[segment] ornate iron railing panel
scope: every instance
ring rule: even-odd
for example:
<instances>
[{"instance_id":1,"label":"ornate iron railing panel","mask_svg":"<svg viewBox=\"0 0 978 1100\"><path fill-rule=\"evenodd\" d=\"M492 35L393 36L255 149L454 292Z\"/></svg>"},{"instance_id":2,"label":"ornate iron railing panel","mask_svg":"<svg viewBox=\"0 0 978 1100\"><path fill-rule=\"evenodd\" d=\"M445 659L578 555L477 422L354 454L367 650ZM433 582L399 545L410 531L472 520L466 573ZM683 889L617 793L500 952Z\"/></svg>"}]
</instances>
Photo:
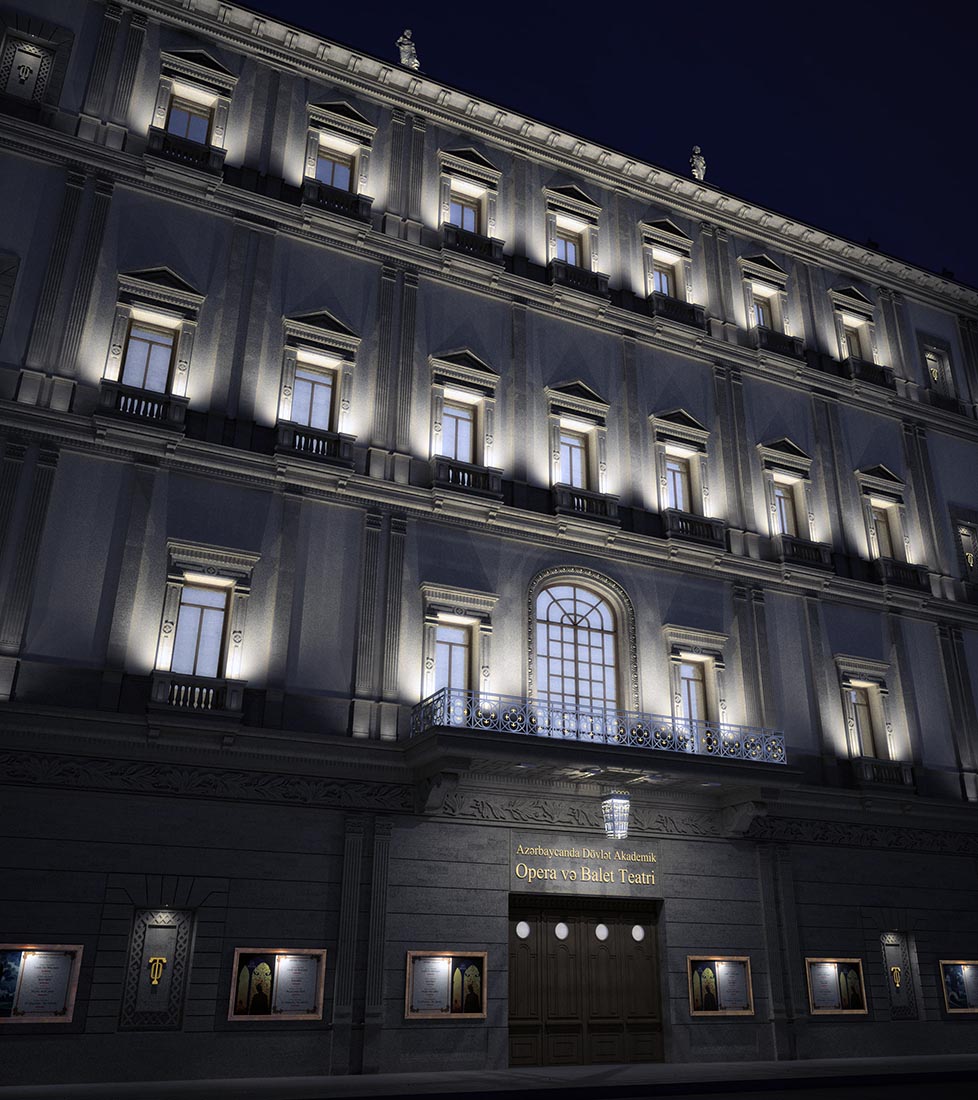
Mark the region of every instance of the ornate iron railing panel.
<instances>
[{"instance_id":1,"label":"ornate iron railing panel","mask_svg":"<svg viewBox=\"0 0 978 1100\"><path fill-rule=\"evenodd\" d=\"M446 223L443 227L443 247L483 260L502 265L504 261L503 250L503 241L457 227Z\"/></svg>"},{"instance_id":2,"label":"ornate iron railing panel","mask_svg":"<svg viewBox=\"0 0 978 1100\"><path fill-rule=\"evenodd\" d=\"M226 150L207 144L203 144L169 133L158 127L149 127L147 153L181 165L217 175L222 174Z\"/></svg>"},{"instance_id":3,"label":"ornate iron railing panel","mask_svg":"<svg viewBox=\"0 0 978 1100\"><path fill-rule=\"evenodd\" d=\"M618 505L618 497L614 495L599 493L567 485L559 484L552 488L555 513L562 515L576 515L611 523L619 524Z\"/></svg>"},{"instance_id":4,"label":"ornate iron railing panel","mask_svg":"<svg viewBox=\"0 0 978 1100\"><path fill-rule=\"evenodd\" d=\"M664 294L654 292L648 298L650 311L653 316L665 318L686 325L699 328L705 328L705 312L702 307Z\"/></svg>"},{"instance_id":5,"label":"ornate iron railing panel","mask_svg":"<svg viewBox=\"0 0 978 1100\"><path fill-rule=\"evenodd\" d=\"M502 470L475 465L442 456L436 456L432 459L433 479L433 487L455 489L495 497L502 498Z\"/></svg>"},{"instance_id":6,"label":"ornate iron railing panel","mask_svg":"<svg viewBox=\"0 0 978 1100\"><path fill-rule=\"evenodd\" d=\"M488 694L456 689L442 689L416 705L412 715L411 735L415 736L434 728L457 728L521 734L532 736L721 758L782 764L787 763L783 733L773 730L647 714L640 712L607 710L582 706L572 708L541 700Z\"/></svg>"},{"instance_id":7,"label":"ornate iron railing panel","mask_svg":"<svg viewBox=\"0 0 978 1100\"><path fill-rule=\"evenodd\" d=\"M778 331L761 326L757 326L754 330L754 337L757 348L761 350L766 350L789 357L799 359L804 358L804 348L800 339Z\"/></svg>"}]
</instances>

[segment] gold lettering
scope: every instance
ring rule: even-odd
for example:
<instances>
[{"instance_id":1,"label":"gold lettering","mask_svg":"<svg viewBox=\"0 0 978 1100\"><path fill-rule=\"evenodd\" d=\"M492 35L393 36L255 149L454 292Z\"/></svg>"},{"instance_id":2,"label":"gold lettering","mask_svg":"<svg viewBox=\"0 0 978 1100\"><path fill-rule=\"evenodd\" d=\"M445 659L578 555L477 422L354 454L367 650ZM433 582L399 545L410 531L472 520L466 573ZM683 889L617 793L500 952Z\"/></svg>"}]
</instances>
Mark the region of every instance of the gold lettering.
<instances>
[{"instance_id":1,"label":"gold lettering","mask_svg":"<svg viewBox=\"0 0 978 1100\"><path fill-rule=\"evenodd\" d=\"M151 984L154 986L158 985L165 965L167 961L167 957L157 956L149 958L149 968L151 980Z\"/></svg>"}]
</instances>

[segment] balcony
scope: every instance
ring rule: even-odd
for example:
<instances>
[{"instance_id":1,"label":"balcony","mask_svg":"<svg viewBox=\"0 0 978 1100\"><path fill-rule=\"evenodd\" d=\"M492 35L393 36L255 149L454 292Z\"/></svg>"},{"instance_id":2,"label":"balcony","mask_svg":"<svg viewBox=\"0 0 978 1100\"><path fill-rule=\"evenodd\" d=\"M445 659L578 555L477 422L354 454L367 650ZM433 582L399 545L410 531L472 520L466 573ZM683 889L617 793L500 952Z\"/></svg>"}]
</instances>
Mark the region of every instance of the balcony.
<instances>
[{"instance_id":1,"label":"balcony","mask_svg":"<svg viewBox=\"0 0 978 1100\"><path fill-rule=\"evenodd\" d=\"M889 368L880 365L866 360L850 357L841 362L841 371L845 377L868 382L894 390L896 387L892 372Z\"/></svg>"},{"instance_id":2,"label":"balcony","mask_svg":"<svg viewBox=\"0 0 978 1100\"><path fill-rule=\"evenodd\" d=\"M833 569L832 548L829 544L818 543L784 534L778 537L780 545L780 557L782 562L807 566L822 569Z\"/></svg>"},{"instance_id":3,"label":"balcony","mask_svg":"<svg viewBox=\"0 0 978 1100\"><path fill-rule=\"evenodd\" d=\"M441 456L435 456L432 460L432 483L434 488L458 490L464 492L498 499L502 499L502 470L480 466Z\"/></svg>"},{"instance_id":4,"label":"balcony","mask_svg":"<svg viewBox=\"0 0 978 1100\"><path fill-rule=\"evenodd\" d=\"M804 359L804 348L801 340L774 329L758 326L753 329L755 346L760 350L765 350L796 359Z\"/></svg>"},{"instance_id":5,"label":"balcony","mask_svg":"<svg viewBox=\"0 0 978 1100\"><path fill-rule=\"evenodd\" d=\"M962 414L963 411L961 403L957 398L940 392L941 391L932 388L925 391L927 395L928 402L932 407L958 414Z\"/></svg>"},{"instance_id":6,"label":"balcony","mask_svg":"<svg viewBox=\"0 0 978 1100\"><path fill-rule=\"evenodd\" d=\"M610 296L608 288L609 275L591 271L566 262L554 259L550 261L548 268L548 276L550 284L554 286L560 286L605 298Z\"/></svg>"},{"instance_id":7,"label":"balcony","mask_svg":"<svg viewBox=\"0 0 978 1100\"><path fill-rule=\"evenodd\" d=\"M332 187L317 180L308 178L303 181L302 190L302 203L335 214L363 222L369 223L371 218L372 198L349 191Z\"/></svg>"},{"instance_id":8,"label":"balcony","mask_svg":"<svg viewBox=\"0 0 978 1100\"><path fill-rule=\"evenodd\" d=\"M152 676L150 698L151 709L191 715L199 714L217 717L239 717L242 711L245 682L221 678L210 678L179 674L157 669Z\"/></svg>"},{"instance_id":9,"label":"balcony","mask_svg":"<svg viewBox=\"0 0 978 1100\"><path fill-rule=\"evenodd\" d=\"M673 509L668 509L662 512L662 518L667 538L678 538L722 549L726 548L725 524L722 520L696 515Z\"/></svg>"},{"instance_id":10,"label":"balcony","mask_svg":"<svg viewBox=\"0 0 978 1100\"><path fill-rule=\"evenodd\" d=\"M704 329L706 324L704 308L661 293L652 293L648 299L650 313L655 317L659 317L699 329Z\"/></svg>"},{"instance_id":11,"label":"balcony","mask_svg":"<svg viewBox=\"0 0 978 1100\"><path fill-rule=\"evenodd\" d=\"M927 570L922 566L903 561L890 558L877 558L873 563L881 583L890 584L925 592L931 591Z\"/></svg>"},{"instance_id":12,"label":"balcony","mask_svg":"<svg viewBox=\"0 0 978 1100\"><path fill-rule=\"evenodd\" d=\"M858 787L880 787L914 789L915 783L913 767L907 762L884 760L868 757L853 758L851 764L853 779Z\"/></svg>"},{"instance_id":13,"label":"balcony","mask_svg":"<svg viewBox=\"0 0 978 1100\"><path fill-rule=\"evenodd\" d=\"M787 764L783 732L779 731L691 720L633 712L608 710L579 706L569 709L566 705L527 698L492 695L447 688L437 692L416 706L412 712L411 735L418 736L429 730L443 728L514 734L669 753L778 764Z\"/></svg>"},{"instance_id":14,"label":"balcony","mask_svg":"<svg viewBox=\"0 0 978 1100\"><path fill-rule=\"evenodd\" d=\"M350 468L354 466L353 449L355 436L326 431L289 422L283 422L278 424L278 435L275 449L276 453L290 453L339 466Z\"/></svg>"},{"instance_id":15,"label":"balcony","mask_svg":"<svg viewBox=\"0 0 978 1100\"><path fill-rule=\"evenodd\" d=\"M100 383L98 404L96 414L147 422L176 431L183 431L189 399L168 394L124 385L118 382L102 379Z\"/></svg>"},{"instance_id":16,"label":"balcony","mask_svg":"<svg viewBox=\"0 0 978 1100\"><path fill-rule=\"evenodd\" d=\"M222 175L226 149L203 144L169 133L158 127L149 127L147 154L187 167L215 175Z\"/></svg>"},{"instance_id":17,"label":"balcony","mask_svg":"<svg viewBox=\"0 0 978 1100\"><path fill-rule=\"evenodd\" d=\"M503 264L503 241L489 237L448 224L443 224L443 248L463 254L470 257L496 264Z\"/></svg>"},{"instance_id":18,"label":"balcony","mask_svg":"<svg viewBox=\"0 0 978 1100\"><path fill-rule=\"evenodd\" d=\"M556 515L571 515L616 525L620 523L618 512L618 497L561 484L552 487L554 510Z\"/></svg>"}]
</instances>

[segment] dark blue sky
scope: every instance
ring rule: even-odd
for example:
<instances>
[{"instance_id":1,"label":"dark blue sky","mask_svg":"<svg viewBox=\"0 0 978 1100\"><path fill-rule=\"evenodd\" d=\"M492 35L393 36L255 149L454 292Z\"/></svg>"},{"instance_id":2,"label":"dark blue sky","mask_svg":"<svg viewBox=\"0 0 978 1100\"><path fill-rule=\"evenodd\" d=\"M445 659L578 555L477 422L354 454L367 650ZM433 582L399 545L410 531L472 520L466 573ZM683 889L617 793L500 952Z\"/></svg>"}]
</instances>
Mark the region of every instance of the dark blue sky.
<instances>
[{"instance_id":1,"label":"dark blue sky","mask_svg":"<svg viewBox=\"0 0 978 1100\"><path fill-rule=\"evenodd\" d=\"M687 173L691 145L700 143L708 160L707 183L859 243L873 239L881 250L932 270L951 269L958 280L978 287L978 219L975 212L978 120L978 14L969 0L920 4L867 0L838 4L791 0L693 4L680 1L580 5L492 0L471 4L423 3L315 4L308 0L269 0L249 5L370 54L397 61L395 41L406 25L413 29L423 70L429 76L664 168Z\"/></svg>"}]
</instances>

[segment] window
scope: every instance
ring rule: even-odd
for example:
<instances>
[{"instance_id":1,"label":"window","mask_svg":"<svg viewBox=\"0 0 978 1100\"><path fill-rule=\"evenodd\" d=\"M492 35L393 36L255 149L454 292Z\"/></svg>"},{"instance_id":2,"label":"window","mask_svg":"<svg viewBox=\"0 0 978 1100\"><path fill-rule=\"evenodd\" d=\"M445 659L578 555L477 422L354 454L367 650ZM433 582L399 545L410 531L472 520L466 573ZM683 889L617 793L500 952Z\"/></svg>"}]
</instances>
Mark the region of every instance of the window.
<instances>
[{"instance_id":1,"label":"window","mask_svg":"<svg viewBox=\"0 0 978 1100\"><path fill-rule=\"evenodd\" d=\"M965 568L966 579L973 580L978 574L978 526L971 524L960 524L957 528L958 537Z\"/></svg>"},{"instance_id":2,"label":"window","mask_svg":"<svg viewBox=\"0 0 978 1100\"><path fill-rule=\"evenodd\" d=\"M788 273L768 256L763 254L749 257L741 257L738 261L742 275L745 310L748 327L760 331L754 340L762 347L772 347L770 338L765 338L765 332L791 336L788 306L787 283ZM778 350L782 342L777 342L773 350Z\"/></svg>"},{"instance_id":3,"label":"window","mask_svg":"<svg viewBox=\"0 0 978 1100\"><path fill-rule=\"evenodd\" d=\"M865 351L863 337L863 326L850 323L844 323L843 330L846 358L862 360L867 358Z\"/></svg>"},{"instance_id":4,"label":"window","mask_svg":"<svg viewBox=\"0 0 978 1100\"><path fill-rule=\"evenodd\" d=\"M645 293L657 295L686 302L692 301L692 267L691 260L692 240L675 222L666 219L641 224L646 282Z\"/></svg>"},{"instance_id":5,"label":"window","mask_svg":"<svg viewBox=\"0 0 978 1100\"><path fill-rule=\"evenodd\" d=\"M690 511L691 498L690 485L690 467L688 458L672 456L667 453L666 460L667 494L666 504L668 508L686 512Z\"/></svg>"},{"instance_id":6,"label":"window","mask_svg":"<svg viewBox=\"0 0 978 1100\"><path fill-rule=\"evenodd\" d=\"M222 674L223 644L228 592L227 588L188 584L182 589L170 668L173 672L194 676L217 678Z\"/></svg>"},{"instance_id":7,"label":"window","mask_svg":"<svg viewBox=\"0 0 978 1100\"><path fill-rule=\"evenodd\" d=\"M422 699L444 689L453 692L479 691L484 694L490 690L492 614L499 597L494 594L424 583L421 588L424 605L424 621ZM473 712L467 708L453 706L448 709L451 715L450 724L465 724L466 715Z\"/></svg>"},{"instance_id":8,"label":"window","mask_svg":"<svg viewBox=\"0 0 978 1100\"><path fill-rule=\"evenodd\" d=\"M926 384L934 391L946 397L953 397L955 392L951 367L950 352L949 345L933 337L929 337L921 342L922 353L926 375Z\"/></svg>"},{"instance_id":9,"label":"window","mask_svg":"<svg viewBox=\"0 0 978 1100\"><path fill-rule=\"evenodd\" d=\"M177 334L176 330L153 326L135 320L131 322L123 360L122 383L127 386L159 392L167 392Z\"/></svg>"},{"instance_id":10,"label":"window","mask_svg":"<svg viewBox=\"0 0 978 1100\"><path fill-rule=\"evenodd\" d=\"M344 152L321 145L317 157L315 177L319 182L338 190L351 191L354 174L354 157Z\"/></svg>"},{"instance_id":11,"label":"window","mask_svg":"<svg viewBox=\"0 0 978 1100\"><path fill-rule=\"evenodd\" d=\"M560 261L575 266L581 266L581 235L558 225L556 237L556 249L555 258Z\"/></svg>"},{"instance_id":12,"label":"window","mask_svg":"<svg viewBox=\"0 0 978 1100\"><path fill-rule=\"evenodd\" d=\"M480 222L479 202L474 198L453 192L450 199L448 224L469 232L478 233Z\"/></svg>"},{"instance_id":13,"label":"window","mask_svg":"<svg viewBox=\"0 0 978 1100\"><path fill-rule=\"evenodd\" d=\"M175 96L171 99L165 130L170 134L203 145L208 144L212 117L212 108L180 99Z\"/></svg>"},{"instance_id":14,"label":"window","mask_svg":"<svg viewBox=\"0 0 978 1100\"><path fill-rule=\"evenodd\" d=\"M680 727L688 722L687 730L695 734L700 731L694 727L700 723L720 724L725 720L726 704L724 689L725 663L723 653L727 640L726 635L667 624L662 628L668 646L673 714Z\"/></svg>"},{"instance_id":15,"label":"window","mask_svg":"<svg viewBox=\"0 0 978 1100\"><path fill-rule=\"evenodd\" d=\"M663 261L656 260L653 266L653 291L671 298L676 297L676 274L674 266Z\"/></svg>"},{"instance_id":16,"label":"window","mask_svg":"<svg viewBox=\"0 0 978 1100\"><path fill-rule=\"evenodd\" d=\"M682 408L651 415L656 475L658 493L653 505L663 512L673 511L693 515L707 515L708 488L706 447L709 434L705 427Z\"/></svg>"},{"instance_id":17,"label":"window","mask_svg":"<svg viewBox=\"0 0 978 1100\"><path fill-rule=\"evenodd\" d=\"M852 285L843 288L830 290L829 295L833 308L836 331L839 344L839 356L842 361L848 360L855 364L862 363L880 365L875 322L875 306L867 296Z\"/></svg>"},{"instance_id":18,"label":"window","mask_svg":"<svg viewBox=\"0 0 978 1100\"><path fill-rule=\"evenodd\" d=\"M753 321L755 326L770 329L774 327L774 319L770 299L760 294L759 290L755 290L755 294L753 302Z\"/></svg>"},{"instance_id":19,"label":"window","mask_svg":"<svg viewBox=\"0 0 978 1100\"><path fill-rule=\"evenodd\" d=\"M538 695L543 702L573 709L586 708L615 709L618 697L615 619L610 605L595 592L575 584L555 584L542 589L536 597L535 608L537 673Z\"/></svg>"},{"instance_id":20,"label":"window","mask_svg":"<svg viewBox=\"0 0 978 1100\"><path fill-rule=\"evenodd\" d=\"M846 726L848 751L851 757L884 760L897 759L892 725L890 721L887 682L888 665L865 658L842 655L836 655L835 660L840 680L843 714Z\"/></svg>"},{"instance_id":21,"label":"window","mask_svg":"<svg viewBox=\"0 0 978 1100\"><path fill-rule=\"evenodd\" d=\"M471 628L467 626L451 625L440 623L435 627L435 658L434 691L446 688L452 690L468 690L470 686L471 659L472 655Z\"/></svg>"},{"instance_id":22,"label":"window","mask_svg":"<svg viewBox=\"0 0 978 1100\"><path fill-rule=\"evenodd\" d=\"M156 664L151 687L151 705L162 708L179 708L239 713L243 703L244 684L239 678L246 635L246 614L253 572L260 556L249 552L172 541L168 543L168 570L157 649Z\"/></svg>"},{"instance_id":23,"label":"window","mask_svg":"<svg viewBox=\"0 0 978 1100\"><path fill-rule=\"evenodd\" d=\"M284 319L285 341L278 411L280 448L304 450L326 457L345 460L354 437L342 434L349 406L355 357L360 343L359 337L326 310ZM297 433L295 424L310 430Z\"/></svg>"},{"instance_id":24,"label":"window","mask_svg":"<svg viewBox=\"0 0 978 1100\"><path fill-rule=\"evenodd\" d=\"M570 430L562 427L560 431L560 483L582 489L588 488L587 482L588 456L587 435L583 432Z\"/></svg>"},{"instance_id":25,"label":"window","mask_svg":"<svg viewBox=\"0 0 978 1100\"><path fill-rule=\"evenodd\" d=\"M441 448L440 454L444 457L471 464L475 461L474 446L476 423L476 410L475 405L446 399L443 405L442 414Z\"/></svg>"},{"instance_id":26,"label":"window","mask_svg":"<svg viewBox=\"0 0 978 1100\"><path fill-rule=\"evenodd\" d=\"M797 537L798 529L793 485L775 482L774 488L775 512L777 533Z\"/></svg>"},{"instance_id":27,"label":"window","mask_svg":"<svg viewBox=\"0 0 978 1100\"><path fill-rule=\"evenodd\" d=\"M336 387L336 371L326 368L316 368L302 361L301 354L296 366L291 415L292 422L324 431L332 431L334 399Z\"/></svg>"},{"instance_id":28,"label":"window","mask_svg":"<svg viewBox=\"0 0 978 1100\"><path fill-rule=\"evenodd\" d=\"M891 506L879 504L871 504L871 514L878 556L884 558L894 558L894 542L890 516L890 510Z\"/></svg>"}]
</instances>

